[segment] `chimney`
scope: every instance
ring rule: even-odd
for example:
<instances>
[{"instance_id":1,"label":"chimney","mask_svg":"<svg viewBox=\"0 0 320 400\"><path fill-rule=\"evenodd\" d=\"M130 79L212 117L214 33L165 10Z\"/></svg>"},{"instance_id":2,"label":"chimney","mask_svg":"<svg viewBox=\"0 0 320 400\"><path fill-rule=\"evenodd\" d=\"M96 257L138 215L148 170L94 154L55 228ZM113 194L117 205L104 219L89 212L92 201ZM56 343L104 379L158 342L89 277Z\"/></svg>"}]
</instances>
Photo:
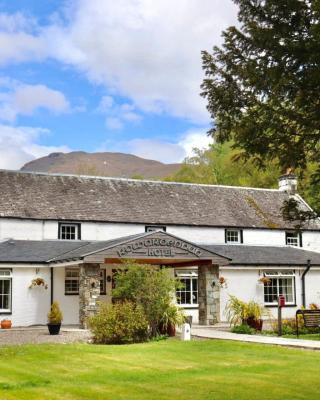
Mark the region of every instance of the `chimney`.
<instances>
[{"instance_id":1,"label":"chimney","mask_svg":"<svg viewBox=\"0 0 320 400\"><path fill-rule=\"evenodd\" d=\"M297 182L297 177L293 172L292 174L292 169L288 169L285 175L280 176L278 180L279 184L279 190L287 192L287 193L292 195L296 193L297 191L297 186L298 180Z\"/></svg>"}]
</instances>

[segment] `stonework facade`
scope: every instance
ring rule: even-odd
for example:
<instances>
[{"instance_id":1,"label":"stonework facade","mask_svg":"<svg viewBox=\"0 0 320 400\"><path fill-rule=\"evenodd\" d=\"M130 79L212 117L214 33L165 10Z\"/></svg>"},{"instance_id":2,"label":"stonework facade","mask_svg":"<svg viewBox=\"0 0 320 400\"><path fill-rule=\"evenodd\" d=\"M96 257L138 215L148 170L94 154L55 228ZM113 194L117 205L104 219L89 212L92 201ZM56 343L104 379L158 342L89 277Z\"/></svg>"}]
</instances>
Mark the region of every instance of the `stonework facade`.
<instances>
[{"instance_id":1,"label":"stonework facade","mask_svg":"<svg viewBox=\"0 0 320 400\"><path fill-rule=\"evenodd\" d=\"M79 279L79 320L81 328L87 328L88 319L96 313L97 309L97 301L100 295L100 264L80 264Z\"/></svg>"},{"instance_id":2,"label":"stonework facade","mask_svg":"<svg viewBox=\"0 0 320 400\"><path fill-rule=\"evenodd\" d=\"M219 274L219 266L210 264L205 265L200 265L198 268L198 293L199 315L199 325L213 325L220 321L220 297Z\"/></svg>"}]
</instances>

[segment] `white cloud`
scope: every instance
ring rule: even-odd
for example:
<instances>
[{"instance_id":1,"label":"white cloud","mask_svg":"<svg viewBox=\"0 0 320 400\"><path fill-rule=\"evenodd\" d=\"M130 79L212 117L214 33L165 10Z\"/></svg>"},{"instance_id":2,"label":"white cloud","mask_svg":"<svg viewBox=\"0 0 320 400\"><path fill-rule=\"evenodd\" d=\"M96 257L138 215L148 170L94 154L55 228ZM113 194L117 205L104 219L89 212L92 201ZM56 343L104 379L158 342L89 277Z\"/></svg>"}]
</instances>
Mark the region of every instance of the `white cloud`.
<instances>
[{"instance_id":1,"label":"white cloud","mask_svg":"<svg viewBox=\"0 0 320 400\"><path fill-rule=\"evenodd\" d=\"M104 85L114 93L127 97L142 111L162 113L185 118L197 123L208 123L208 116L204 101L199 95L203 73L201 69L201 50L210 49L215 44L219 44L222 29L236 22L236 7L231 0L174 0L163 0L159 1L147 0L73 0L68 22L57 23L45 29L42 37L46 39L51 55L64 63L72 64L87 75L90 80Z\"/></svg>"},{"instance_id":2,"label":"white cloud","mask_svg":"<svg viewBox=\"0 0 320 400\"><path fill-rule=\"evenodd\" d=\"M106 121L106 127L110 130L119 130L123 128L126 122L137 123L142 120L142 116L136 111L136 107L132 104L125 103L121 104L117 104L112 96L106 95L108 96L103 96L97 109L97 112L101 113L107 116Z\"/></svg>"},{"instance_id":3,"label":"white cloud","mask_svg":"<svg viewBox=\"0 0 320 400\"><path fill-rule=\"evenodd\" d=\"M0 124L0 168L5 169L19 169L27 162L39 157L42 157L52 152L65 152L71 150L66 146L44 146L37 143L38 138L44 134L48 134L48 130L41 128L22 127L24 126L16 127Z\"/></svg>"},{"instance_id":4,"label":"white cloud","mask_svg":"<svg viewBox=\"0 0 320 400\"><path fill-rule=\"evenodd\" d=\"M201 68L201 51L221 42L221 31L228 26L236 23L236 7L232 0L163 0L159 1L147 0L68 0L61 9L62 17L54 16L50 25L39 27L35 21L20 14L0 14L0 64L24 61L39 61L49 57L73 66L84 73L93 82L104 85L110 92L127 98L139 109L144 112L164 113L188 119L198 124L207 124L209 118L205 106L205 102L199 95L203 72ZM128 121L139 117L128 114Z\"/></svg>"},{"instance_id":5,"label":"white cloud","mask_svg":"<svg viewBox=\"0 0 320 400\"><path fill-rule=\"evenodd\" d=\"M0 92L0 119L7 121L14 121L18 114L28 115L32 115L36 109L43 108L56 113L60 113L67 112L70 108L69 101L65 98L64 94L56 90L51 89L44 85L25 85L18 82L3 81L3 85L0 85L5 87L4 91Z\"/></svg>"},{"instance_id":6,"label":"white cloud","mask_svg":"<svg viewBox=\"0 0 320 400\"><path fill-rule=\"evenodd\" d=\"M209 138L204 131L190 130L181 135L180 139L177 143L156 139L149 139L139 138L126 141L114 142L108 141L97 151L110 151L123 152L136 155L145 158L160 161L166 163L173 163L182 162L187 157L194 155L193 148L207 149L212 142L212 138Z\"/></svg>"},{"instance_id":7,"label":"white cloud","mask_svg":"<svg viewBox=\"0 0 320 400\"><path fill-rule=\"evenodd\" d=\"M4 13L0 13L0 66L10 62L33 61L39 61L48 56L46 41L38 32L36 23L34 19L28 18L20 13L11 14Z\"/></svg>"}]
</instances>

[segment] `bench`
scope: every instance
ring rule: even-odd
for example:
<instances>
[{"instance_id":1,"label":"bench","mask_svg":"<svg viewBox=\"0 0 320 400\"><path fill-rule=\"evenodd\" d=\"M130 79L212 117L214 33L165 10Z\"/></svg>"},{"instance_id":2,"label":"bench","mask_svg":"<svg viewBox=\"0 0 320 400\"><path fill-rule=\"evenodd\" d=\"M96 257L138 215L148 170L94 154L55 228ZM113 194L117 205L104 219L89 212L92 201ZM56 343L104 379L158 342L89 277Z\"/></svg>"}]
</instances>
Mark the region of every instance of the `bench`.
<instances>
[{"instance_id":1,"label":"bench","mask_svg":"<svg viewBox=\"0 0 320 400\"><path fill-rule=\"evenodd\" d=\"M297 310L296 315L296 334L298 338L299 336L298 316L301 315L303 316L304 324L306 328L315 328L320 327L320 309L314 309L310 310Z\"/></svg>"}]
</instances>

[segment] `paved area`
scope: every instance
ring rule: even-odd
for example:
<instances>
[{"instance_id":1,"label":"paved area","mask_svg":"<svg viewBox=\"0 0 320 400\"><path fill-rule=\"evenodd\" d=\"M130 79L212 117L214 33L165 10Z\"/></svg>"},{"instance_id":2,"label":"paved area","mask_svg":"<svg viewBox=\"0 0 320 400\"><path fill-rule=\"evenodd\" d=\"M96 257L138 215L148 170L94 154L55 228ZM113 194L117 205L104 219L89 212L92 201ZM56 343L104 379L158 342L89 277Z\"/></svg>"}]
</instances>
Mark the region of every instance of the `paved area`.
<instances>
[{"instance_id":1,"label":"paved area","mask_svg":"<svg viewBox=\"0 0 320 400\"><path fill-rule=\"evenodd\" d=\"M89 330L83 330L75 328L62 328L59 335L49 335L47 327L31 327L29 328L16 328L8 330L0 329L0 346L7 345L33 344L46 343L58 343L63 344L79 342L88 342L91 336Z\"/></svg>"},{"instance_id":2,"label":"paved area","mask_svg":"<svg viewBox=\"0 0 320 400\"><path fill-rule=\"evenodd\" d=\"M320 341L307 340L299 339L292 339L279 337L258 335L252 335L238 334L225 331L212 327L196 325L193 325L191 331L192 336L194 337L212 339L230 340L237 341L255 343L266 344L270 344L283 346L290 347L302 348L314 350L320 350Z\"/></svg>"}]
</instances>

